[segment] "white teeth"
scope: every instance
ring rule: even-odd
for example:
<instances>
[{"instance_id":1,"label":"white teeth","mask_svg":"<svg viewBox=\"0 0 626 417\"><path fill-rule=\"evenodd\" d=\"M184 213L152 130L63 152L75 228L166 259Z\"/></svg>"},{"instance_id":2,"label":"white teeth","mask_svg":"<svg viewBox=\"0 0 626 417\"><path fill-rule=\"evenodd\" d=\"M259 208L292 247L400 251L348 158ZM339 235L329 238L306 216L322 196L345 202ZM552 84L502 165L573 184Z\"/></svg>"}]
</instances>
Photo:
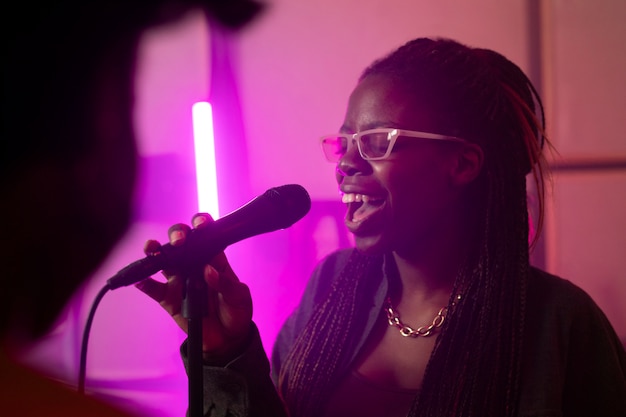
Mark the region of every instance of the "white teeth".
<instances>
[{"instance_id":1,"label":"white teeth","mask_svg":"<svg viewBox=\"0 0 626 417\"><path fill-rule=\"evenodd\" d=\"M342 202L346 204L356 202L360 202L367 203L374 200L374 199L369 196L361 194L347 193L346 193L342 195Z\"/></svg>"}]
</instances>

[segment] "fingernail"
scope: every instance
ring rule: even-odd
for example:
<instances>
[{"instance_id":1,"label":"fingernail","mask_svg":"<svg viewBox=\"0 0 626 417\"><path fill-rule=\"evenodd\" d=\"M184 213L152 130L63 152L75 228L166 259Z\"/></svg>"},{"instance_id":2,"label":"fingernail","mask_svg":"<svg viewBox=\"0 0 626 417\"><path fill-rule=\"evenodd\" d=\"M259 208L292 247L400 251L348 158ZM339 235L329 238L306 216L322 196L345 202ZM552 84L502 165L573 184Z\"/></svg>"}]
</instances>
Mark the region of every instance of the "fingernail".
<instances>
[{"instance_id":1,"label":"fingernail","mask_svg":"<svg viewBox=\"0 0 626 417\"><path fill-rule=\"evenodd\" d=\"M175 244L180 242L184 240L185 236L185 235L182 231L178 230L180 231L175 231L171 233L170 238L170 242L173 244Z\"/></svg>"},{"instance_id":2,"label":"fingernail","mask_svg":"<svg viewBox=\"0 0 626 417\"><path fill-rule=\"evenodd\" d=\"M203 216L196 216L193 220L192 222L194 227L196 227L206 222L206 218Z\"/></svg>"}]
</instances>

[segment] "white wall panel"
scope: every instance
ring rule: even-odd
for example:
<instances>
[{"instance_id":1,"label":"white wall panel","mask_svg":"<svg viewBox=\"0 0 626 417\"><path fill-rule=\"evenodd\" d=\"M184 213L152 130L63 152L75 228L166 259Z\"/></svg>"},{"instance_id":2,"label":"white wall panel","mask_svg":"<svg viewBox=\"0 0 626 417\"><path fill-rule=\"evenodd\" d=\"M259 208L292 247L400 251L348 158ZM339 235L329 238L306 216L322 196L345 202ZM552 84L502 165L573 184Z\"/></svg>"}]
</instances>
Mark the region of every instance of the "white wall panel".
<instances>
[{"instance_id":1,"label":"white wall panel","mask_svg":"<svg viewBox=\"0 0 626 417\"><path fill-rule=\"evenodd\" d=\"M556 171L553 199L549 201L549 218L546 237L546 266L549 271L568 278L589 292L610 318L622 340L626 340L626 312L623 301L626 297L626 205L626 57L624 46L626 39L626 2L621 0L579 1L555 0L543 3L545 44L544 76L548 102L549 133L559 153L553 160Z\"/></svg>"},{"instance_id":2,"label":"white wall panel","mask_svg":"<svg viewBox=\"0 0 626 417\"><path fill-rule=\"evenodd\" d=\"M431 1L423 0L398 1L378 0L347 1L325 0L270 0L266 14L240 36L239 65L242 107L248 139L252 188L259 193L269 187L290 182L302 183L316 199L338 199L333 172L334 167L324 161L316 138L323 134L336 131L342 122L348 97L361 71L373 61L411 39L421 36L446 36L476 46L492 48L506 55L526 69L527 61L527 6L524 0L475 0L470 2L462 0Z\"/></svg>"}]
</instances>

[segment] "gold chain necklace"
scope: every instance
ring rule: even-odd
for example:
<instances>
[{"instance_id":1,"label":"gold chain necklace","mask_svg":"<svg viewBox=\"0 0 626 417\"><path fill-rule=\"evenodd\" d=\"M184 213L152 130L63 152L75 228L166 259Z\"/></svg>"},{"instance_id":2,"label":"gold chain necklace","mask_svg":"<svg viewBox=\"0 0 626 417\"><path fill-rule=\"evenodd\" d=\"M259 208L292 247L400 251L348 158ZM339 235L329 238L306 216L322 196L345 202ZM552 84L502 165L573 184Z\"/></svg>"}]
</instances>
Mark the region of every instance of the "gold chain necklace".
<instances>
[{"instance_id":1,"label":"gold chain necklace","mask_svg":"<svg viewBox=\"0 0 626 417\"><path fill-rule=\"evenodd\" d=\"M432 335L436 329L440 328L444 323L448 312L450 308L457 304L457 302L461 300L461 295L457 295L454 300L449 306L443 307L440 309L430 325L426 325L415 329L403 323L398 312L393 307L390 296L386 298L384 309L387 315L389 325L398 328L402 336L415 338L420 337L427 337Z\"/></svg>"}]
</instances>

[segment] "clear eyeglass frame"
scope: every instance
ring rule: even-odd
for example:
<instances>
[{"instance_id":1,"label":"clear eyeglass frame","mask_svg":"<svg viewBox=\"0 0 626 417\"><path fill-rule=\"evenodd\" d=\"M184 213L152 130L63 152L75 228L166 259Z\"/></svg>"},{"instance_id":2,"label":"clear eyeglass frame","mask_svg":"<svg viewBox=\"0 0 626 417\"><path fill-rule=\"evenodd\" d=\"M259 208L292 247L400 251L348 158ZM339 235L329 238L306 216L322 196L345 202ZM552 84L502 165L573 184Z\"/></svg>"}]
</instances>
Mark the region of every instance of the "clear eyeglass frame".
<instances>
[{"instance_id":1,"label":"clear eyeglass frame","mask_svg":"<svg viewBox=\"0 0 626 417\"><path fill-rule=\"evenodd\" d=\"M334 163L338 162L345 153L356 143L358 149L361 157L365 160L370 161L381 160L387 158L391 153L398 137L408 137L429 140L442 140L463 143L468 143L465 139L456 137L425 132L399 129L393 128L380 128L378 129L371 129L352 134L333 134L325 135L320 138L320 143L325 156L328 161Z\"/></svg>"}]
</instances>

